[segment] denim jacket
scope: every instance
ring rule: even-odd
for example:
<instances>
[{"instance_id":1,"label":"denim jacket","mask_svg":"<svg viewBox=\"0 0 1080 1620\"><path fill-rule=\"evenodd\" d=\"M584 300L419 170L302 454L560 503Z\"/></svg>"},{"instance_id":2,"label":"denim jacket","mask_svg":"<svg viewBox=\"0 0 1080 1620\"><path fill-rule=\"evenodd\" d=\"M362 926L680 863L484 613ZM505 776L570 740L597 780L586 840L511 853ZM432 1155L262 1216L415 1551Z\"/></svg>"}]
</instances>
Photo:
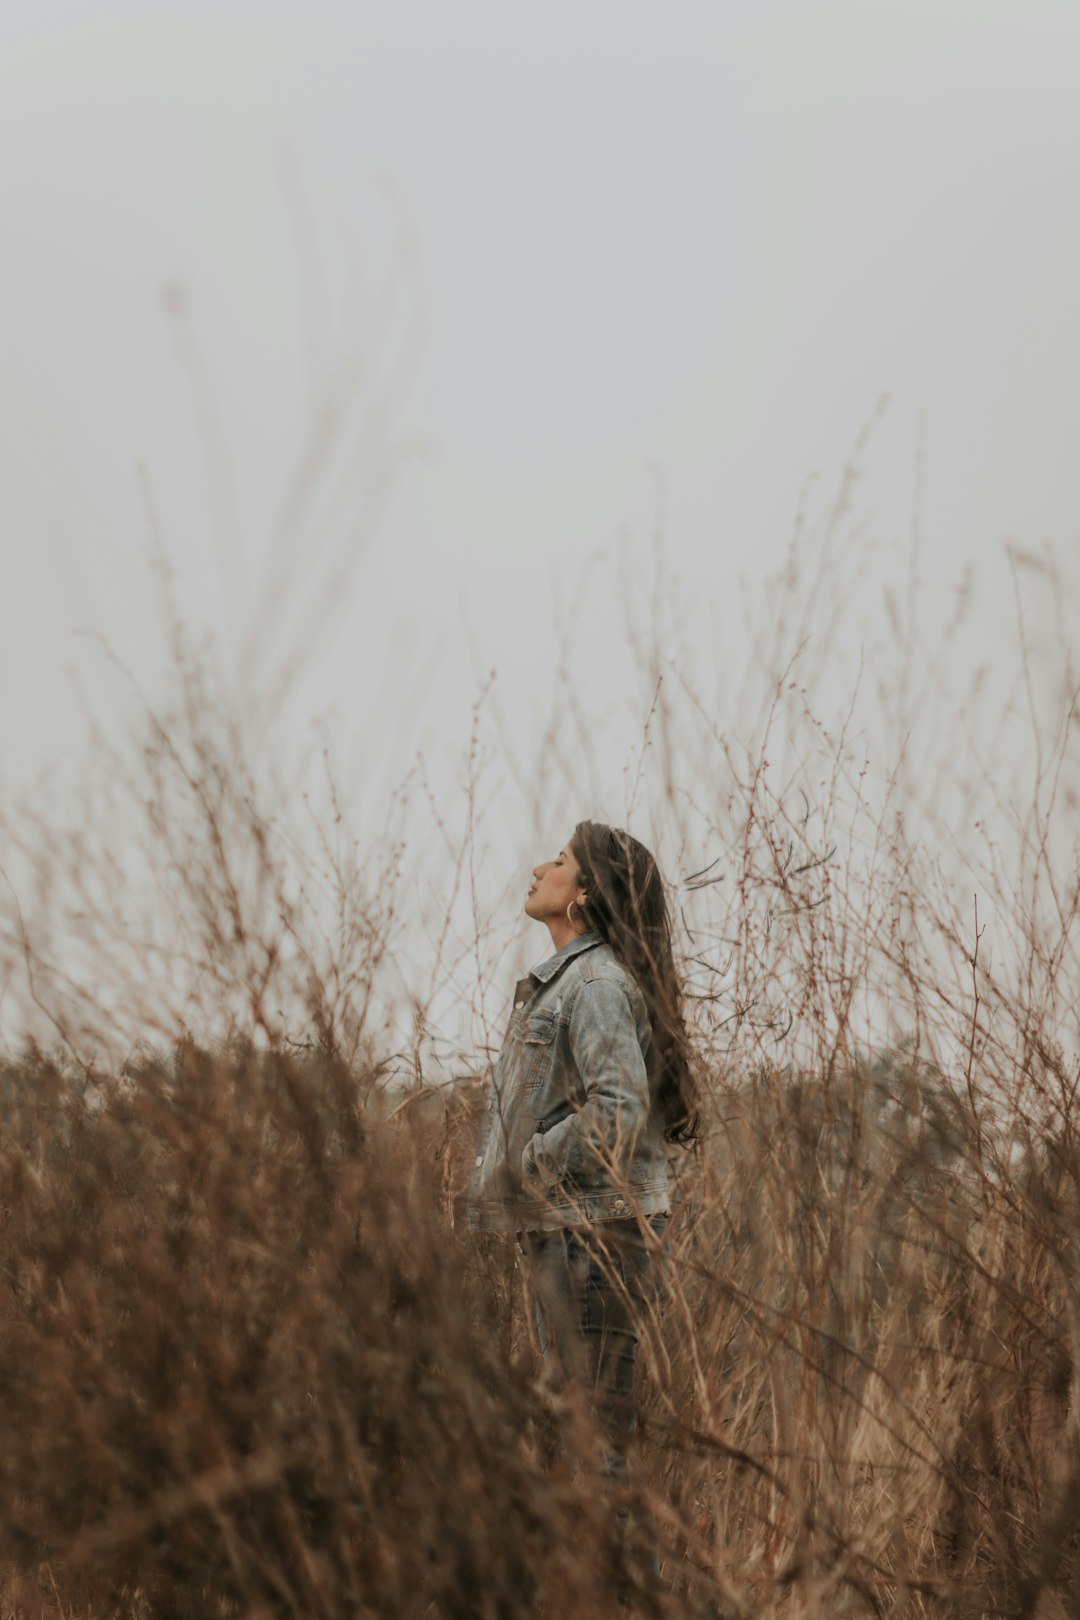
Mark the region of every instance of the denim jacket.
<instances>
[{"instance_id":1,"label":"denim jacket","mask_svg":"<svg viewBox=\"0 0 1080 1620\"><path fill-rule=\"evenodd\" d=\"M665 1147L659 1121L651 1108L646 1066L651 1030L643 993L598 932L592 931L572 940L518 983L506 1038L497 1060L469 1185L469 1224L476 1228L510 1231L542 1230L665 1212L669 1209Z\"/></svg>"}]
</instances>

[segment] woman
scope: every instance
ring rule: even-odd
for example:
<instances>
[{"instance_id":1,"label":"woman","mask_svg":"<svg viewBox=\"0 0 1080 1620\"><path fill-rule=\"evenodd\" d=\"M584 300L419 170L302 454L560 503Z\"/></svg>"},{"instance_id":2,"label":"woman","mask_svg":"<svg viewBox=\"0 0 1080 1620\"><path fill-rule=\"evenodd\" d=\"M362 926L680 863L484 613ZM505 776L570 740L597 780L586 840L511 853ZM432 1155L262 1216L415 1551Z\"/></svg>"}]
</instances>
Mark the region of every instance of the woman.
<instances>
[{"instance_id":1,"label":"woman","mask_svg":"<svg viewBox=\"0 0 1080 1620\"><path fill-rule=\"evenodd\" d=\"M692 1143L697 1133L697 1117L680 995L672 957L670 921L660 874L651 852L624 831L583 820L560 855L535 867L524 910L549 929L554 952L516 985L513 1012L496 1068L470 1183L469 1218L474 1227L515 1232L533 1273L538 1331L547 1367L584 1386L605 1433L609 1471L619 1483L625 1479L627 1446L634 1427L633 1383L638 1327L669 1210L665 1142Z\"/></svg>"}]
</instances>

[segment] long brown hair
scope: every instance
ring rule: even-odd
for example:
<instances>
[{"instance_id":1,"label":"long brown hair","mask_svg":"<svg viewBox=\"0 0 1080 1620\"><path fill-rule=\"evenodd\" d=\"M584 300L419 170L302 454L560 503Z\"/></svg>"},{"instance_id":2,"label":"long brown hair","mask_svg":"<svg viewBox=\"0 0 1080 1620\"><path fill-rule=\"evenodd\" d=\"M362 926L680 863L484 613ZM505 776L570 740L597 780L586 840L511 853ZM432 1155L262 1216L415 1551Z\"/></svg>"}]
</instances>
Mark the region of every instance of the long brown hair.
<instances>
[{"instance_id":1,"label":"long brown hair","mask_svg":"<svg viewBox=\"0 0 1080 1620\"><path fill-rule=\"evenodd\" d=\"M579 866L587 901L579 908L588 927L599 931L625 969L635 978L645 998L653 1031L648 1056L651 1095L668 1140L687 1146L696 1141L699 1125L697 1091L689 1061L689 1042L683 1014L682 995L673 960L671 919L660 871L651 851L625 831L586 820L577 824L568 845Z\"/></svg>"}]
</instances>

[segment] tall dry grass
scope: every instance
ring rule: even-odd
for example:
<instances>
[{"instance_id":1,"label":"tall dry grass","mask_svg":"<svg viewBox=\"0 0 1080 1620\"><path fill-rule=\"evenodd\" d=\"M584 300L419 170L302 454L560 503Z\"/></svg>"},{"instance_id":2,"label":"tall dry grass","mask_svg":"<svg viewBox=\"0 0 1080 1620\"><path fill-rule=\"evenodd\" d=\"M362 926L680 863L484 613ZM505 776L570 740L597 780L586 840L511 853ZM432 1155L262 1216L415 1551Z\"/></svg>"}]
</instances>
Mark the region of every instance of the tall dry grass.
<instances>
[{"instance_id":1,"label":"tall dry grass","mask_svg":"<svg viewBox=\"0 0 1080 1620\"><path fill-rule=\"evenodd\" d=\"M756 646L759 692L729 725L666 630L637 641L645 737L627 795L633 830L660 849L672 886L705 1114L701 1148L673 1160L674 1209L661 1301L642 1338L641 1445L633 1488L655 1514L662 1566L659 1590L617 1537L583 1413L562 1407L538 1379L527 1284L512 1243L468 1236L461 1214L477 1113L501 1013L505 929L484 877L482 706L475 717L460 818L417 793L445 867L445 927L428 938L439 969L418 968L406 871L420 835L393 821L383 842L356 849L336 799L306 855L176 630L176 707L147 715L137 754L106 761L110 814L72 830L11 828L36 879L5 914L5 975L49 1021L50 1040L11 1054L3 1070L0 1148L0 1550L7 1612L56 1616L604 1616L626 1595L641 1614L1063 1616L1079 1610L1077 1010L1074 702L1067 639L1056 661L1021 637L992 734L1015 770L978 773L970 704L942 726L942 668L913 668L914 624L900 627L905 676L891 681L882 647L875 668L891 706L876 726L821 684L839 665L828 569L845 556L843 499L815 536L800 535ZM436 994L476 999L489 1040L451 1083L426 1082ZM560 832L585 811L566 794Z\"/></svg>"}]
</instances>

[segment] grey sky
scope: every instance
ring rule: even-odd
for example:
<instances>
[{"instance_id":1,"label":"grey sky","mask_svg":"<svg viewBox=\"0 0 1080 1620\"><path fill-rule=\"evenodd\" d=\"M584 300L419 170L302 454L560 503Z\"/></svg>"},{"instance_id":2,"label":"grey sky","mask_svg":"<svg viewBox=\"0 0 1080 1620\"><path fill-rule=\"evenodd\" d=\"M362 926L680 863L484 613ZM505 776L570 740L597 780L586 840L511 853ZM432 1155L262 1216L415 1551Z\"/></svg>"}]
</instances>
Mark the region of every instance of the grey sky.
<instances>
[{"instance_id":1,"label":"grey sky","mask_svg":"<svg viewBox=\"0 0 1080 1620\"><path fill-rule=\"evenodd\" d=\"M650 463L665 471L673 560L707 584L778 553L808 474L834 475L881 393L894 397L879 470L882 540L901 541L910 505L917 412L927 412L929 542L950 561L1011 534L1073 544L1077 531L1073 448L1080 423L1080 101L1080 15L1072 5L831 4L545 7L531 15L497 6L130 6L8 7L2 95L5 290L2 400L7 576L4 604L5 768L20 776L71 738L61 678L72 624L95 621L138 666L155 655L139 558L146 533L132 468L145 458L191 607L227 623L216 544L207 532L206 472L190 396L157 295L166 282L183 283L232 466L249 568L257 573L287 467L302 443L310 377L372 322L376 287L401 231L412 235L424 331L402 424L429 444L373 549L351 627L371 631L372 590L418 648L434 635L456 641L455 596L510 692L544 668L548 576L651 516ZM35 664L38 712L28 713L17 672ZM327 699L350 666L328 655Z\"/></svg>"}]
</instances>

